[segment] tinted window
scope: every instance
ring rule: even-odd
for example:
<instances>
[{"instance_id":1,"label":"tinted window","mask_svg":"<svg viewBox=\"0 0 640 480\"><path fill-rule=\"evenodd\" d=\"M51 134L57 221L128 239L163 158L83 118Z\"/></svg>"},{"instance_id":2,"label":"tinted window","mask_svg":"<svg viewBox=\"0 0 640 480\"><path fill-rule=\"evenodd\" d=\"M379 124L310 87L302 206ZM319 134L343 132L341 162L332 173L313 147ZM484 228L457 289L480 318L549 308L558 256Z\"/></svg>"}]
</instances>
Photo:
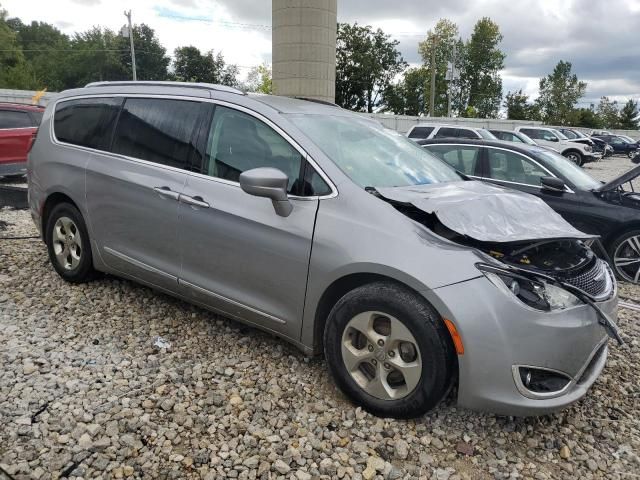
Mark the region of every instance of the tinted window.
<instances>
[{"instance_id":1,"label":"tinted window","mask_svg":"<svg viewBox=\"0 0 640 480\"><path fill-rule=\"evenodd\" d=\"M107 150L111 139L111 134L122 100L118 98L93 98L64 101L57 104L54 116L54 132L57 139L62 142L98 149Z\"/></svg>"},{"instance_id":2,"label":"tinted window","mask_svg":"<svg viewBox=\"0 0 640 480\"><path fill-rule=\"evenodd\" d=\"M45 112L39 111L33 111L29 113L34 121L34 126L40 126L41 122L42 122L43 114Z\"/></svg>"},{"instance_id":3,"label":"tinted window","mask_svg":"<svg viewBox=\"0 0 640 480\"><path fill-rule=\"evenodd\" d=\"M435 138L454 138L458 136L458 128L442 127L437 132L435 136Z\"/></svg>"},{"instance_id":4,"label":"tinted window","mask_svg":"<svg viewBox=\"0 0 640 480\"><path fill-rule=\"evenodd\" d=\"M543 139L543 137L540 130L534 129L521 129L520 131L528 136L533 139Z\"/></svg>"},{"instance_id":5,"label":"tinted window","mask_svg":"<svg viewBox=\"0 0 640 480\"><path fill-rule=\"evenodd\" d=\"M4 110L0 110L0 129L23 128L32 127L32 121L27 113L22 111Z\"/></svg>"},{"instance_id":6,"label":"tinted window","mask_svg":"<svg viewBox=\"0 0 640 480\"><path fill-rule=\"evenodd\" d=\"M488 148L489 170L489 178L535 186L540 186L540 178L549 174L531 160L517 153L511 151Z\"/></svg>"},{"instance_id":7,"label":"tinted window","mask_svg":"<svg viewBox=\"0 0 640 480\"><path fill-rule=\"evenodd\" d=\"M478 134L471 130L465 129L457 129L457 134L458 138L474 139L478 139Z\"/></svg>"},{"instance_id":8,"label":"tinted window","mask_svg":"<svg viewBox=\"0 0 640 480\"><path fill-rule=\"evenodd\" d=\"M307 163L305 168L304 179L301 189L296 193L302 196L321 196L330 194L331 190L328 185L311 165Z\"/></svg>"},{"instance_id":9,"label":"tinted window","mask_svg":"<svg viewBox=\"0 0 640 480\"><path fill-rule=\"evenodd\" d=\"M296 182L300 177L303 160L299 152L269 126L252 116L233 109L216 106L208 140L203 171L207 175L233 181L238 183L240 174L245 171L261 167L271 167L279 169L289 177L288 192L293 194Z\"/></svg>"},{"instance_id":10,"label":"tinted window","mask_svg":"<svg viewBox=\"0 0 640 480\"><path fill-rule=\"evenodd\" d=\"M417 138L424 139L428 138L434 129L434 127L415 127L411 132L409 135L409 138Z\"/></svg>"},{"instance_id":11,"label":"tinted window","mask_svg":"<svg viewBox=\"0 0 640 480\"><path fill-rule=\"evenodd\" d=\"M467 175L476 175L476 167L480 157L480 147L453 145L429 145L425 147L432 153L442 159L456 170Z\"/></svg>"},{"instance_id":12,"label":"tinted window","mask_svg":"<svg viewBox=\"0 0 640 480\"><path fill-rule=\"evenodd\" d=\"M188 160L195 147L192 142L193 133L198 121L201 103L181 100L161 99L128 98L125 103L117 125L112 151L120 154L178 168L186 168Z\"/></svg>"}]
</instances>

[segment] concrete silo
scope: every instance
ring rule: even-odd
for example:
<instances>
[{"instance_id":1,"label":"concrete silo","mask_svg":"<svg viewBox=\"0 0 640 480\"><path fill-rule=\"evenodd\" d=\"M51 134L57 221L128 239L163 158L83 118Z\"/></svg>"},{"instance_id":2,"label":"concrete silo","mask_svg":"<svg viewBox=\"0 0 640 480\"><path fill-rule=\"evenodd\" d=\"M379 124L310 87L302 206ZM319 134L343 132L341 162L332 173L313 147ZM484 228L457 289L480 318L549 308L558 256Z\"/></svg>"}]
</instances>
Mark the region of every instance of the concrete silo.
<instances>
[{"instance_id":1,"label":"concrete silo","mask_svg":"<svg viewBox=\"0 0 640 480\"><path fill-rule=\"evenodd\" d=\"M337 9L337 0L272 0L272 38L273 92L277 95L312 98L325 101L335 102L335 68Z\"/></svg>"}]
</instances>

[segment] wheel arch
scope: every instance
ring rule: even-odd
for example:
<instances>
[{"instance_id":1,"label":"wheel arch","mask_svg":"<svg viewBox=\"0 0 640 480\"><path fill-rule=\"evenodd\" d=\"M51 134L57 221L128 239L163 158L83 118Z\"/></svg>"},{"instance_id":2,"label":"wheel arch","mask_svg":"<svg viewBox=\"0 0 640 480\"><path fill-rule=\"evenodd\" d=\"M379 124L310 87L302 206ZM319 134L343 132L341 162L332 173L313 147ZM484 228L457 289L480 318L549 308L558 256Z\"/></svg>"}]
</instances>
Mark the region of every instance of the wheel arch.
<instances>
[{"instance_id":1,"label":"wheel arch","mask_svg":"<svg viewBox=\"0 0 640 480\"><path fill-rule=\"evenodd\" d=\"M613 242L626 233L635 230L640 231L640 221L631 221L626 223L609 233L606 238L603 238L603 242L604 246L608 253L614 253L609 251L613 246Z\"/></svg>"},{"instance_id":2,"label":"wheel arch","mask_svg":"<svg viewBox=\"0 0 640 480\"><path fill-rule=\"evenodd\" d=\"M41 227L42 237L45 242L47 241L46 234L47 236L46 228L49 216L54 207L62 203L68 203L72 205L80 211L79 205L67 194L59 191L57 191L48 195L43 204L41 216Z\"/></svg>"}]
</instances>

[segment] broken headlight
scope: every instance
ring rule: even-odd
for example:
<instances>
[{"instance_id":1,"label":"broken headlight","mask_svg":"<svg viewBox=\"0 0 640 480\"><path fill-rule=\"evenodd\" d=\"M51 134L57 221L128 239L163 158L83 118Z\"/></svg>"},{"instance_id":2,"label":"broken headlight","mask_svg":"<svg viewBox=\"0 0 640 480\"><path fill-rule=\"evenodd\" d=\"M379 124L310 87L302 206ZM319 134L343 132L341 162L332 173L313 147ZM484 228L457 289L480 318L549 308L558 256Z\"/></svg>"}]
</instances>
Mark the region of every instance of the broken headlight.
<instances>
[{"instance_id":1,"label":"broken headlight","mask_svg":"<svg viewBox=\"0 0 640 480\"><path fill-rule=\"evenodd\" d=\"M567 290L552 284L543 279L530 279L520 274L482 264L476 265L490 281L497 287L508 295L515 297L520 301L531 308L542 311L551 311L565 309L584 304L581 300Z\"/></svg>"}]
</instances>

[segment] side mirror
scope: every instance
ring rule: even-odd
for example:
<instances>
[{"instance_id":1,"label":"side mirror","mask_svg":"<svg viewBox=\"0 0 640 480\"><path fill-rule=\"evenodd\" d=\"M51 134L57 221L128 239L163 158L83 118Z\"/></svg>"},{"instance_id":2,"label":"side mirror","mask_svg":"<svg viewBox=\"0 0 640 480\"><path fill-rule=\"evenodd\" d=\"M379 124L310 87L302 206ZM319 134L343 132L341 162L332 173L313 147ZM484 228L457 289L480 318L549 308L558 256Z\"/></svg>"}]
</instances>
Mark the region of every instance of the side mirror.
<instances>
[{"instance_id":1,"label":"side mirror","mask_svg":"<svg viewBox=\"0 0 640 480\"><path fill-rule=\"evenodd\" d=\"M554 136L552 137L550 137L550 141L555 142L559 142L559 138Z\"/></svg>"},{"instance_id":2,"label":"side mirror","mask_svg":"<svg viewBox=\"0 0 640 480\"><path fill-rule=\"evenodd\" d=\"M288 178L286 174L280 170L274 168L262 167L248 170L240 174L239 182L243 191L254 196L263 197L271 199L274 208L277 214L284 217L289 216L293 209L293 206L289 200L287 192L288 182Z\"/></svg>"},{"instance_id":3,"label":"side mirror","mask_svg":"<svg viewBox=\"0 0 640 480\"><path fill-rule=\"evenodd\" d=\"M548 177L541 177L540 180L541 186L543 190L551 191L556 192L565 192L565 182L559 178L546 176Z\"/></svg>"}]
</instances>

